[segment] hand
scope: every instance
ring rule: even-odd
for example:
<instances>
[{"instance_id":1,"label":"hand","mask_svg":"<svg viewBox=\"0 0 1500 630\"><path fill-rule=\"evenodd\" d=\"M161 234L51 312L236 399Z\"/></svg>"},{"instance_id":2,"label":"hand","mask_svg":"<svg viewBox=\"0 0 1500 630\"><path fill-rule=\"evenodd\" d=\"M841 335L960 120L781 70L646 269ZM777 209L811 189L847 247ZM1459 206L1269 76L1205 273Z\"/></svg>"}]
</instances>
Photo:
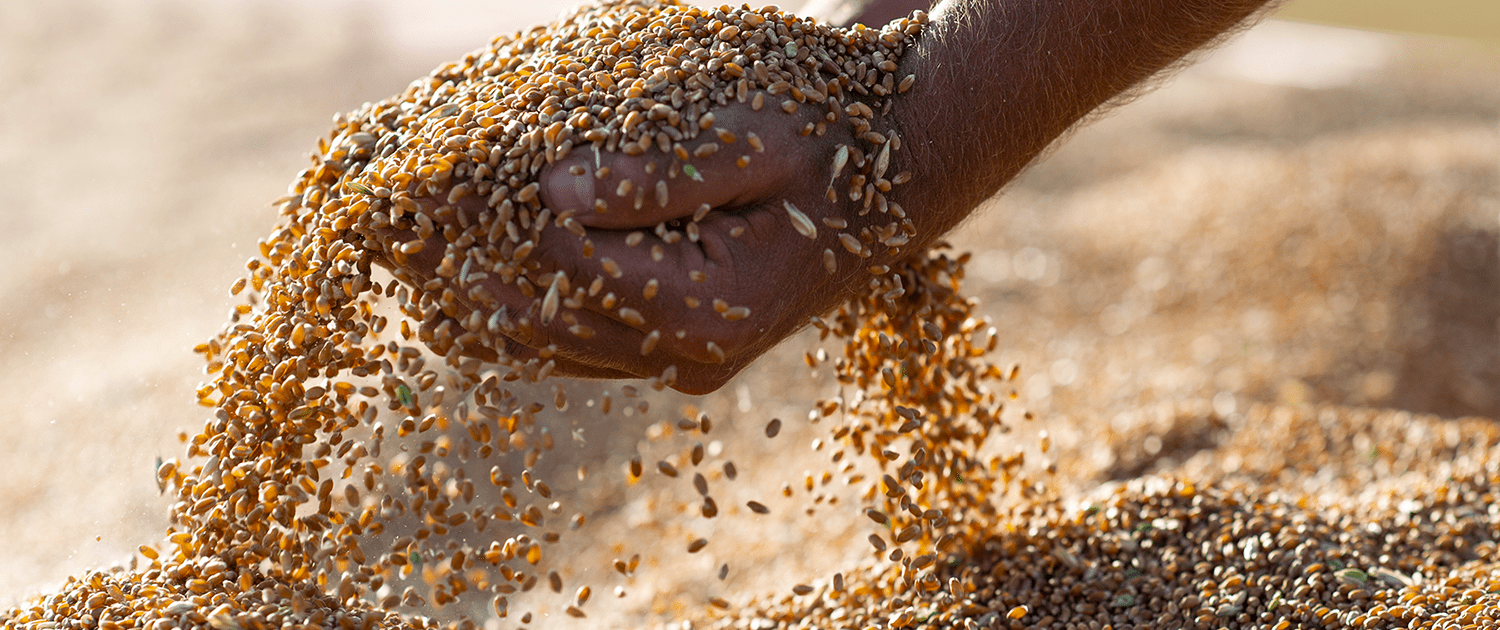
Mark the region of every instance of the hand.
<instances>
[{"instance_id":1,"label":"hand","mask_svg":"<svg viewBox=\"0 0 1500 630\"><path fill-rule=\"evenodd\" d=\"M528 258L534 262L524 275L536 288L529 297L518 286L493 277L480 281L514 324L493 348L467 346L466 353L488 359L498 349L515 358L553 360L556 374L606 378L658 376L674 367L676 389L693 394L712 392L782 339L847 298L870 275L869 267L889 262L889 247L871 239L857 240L864 227L885 227L893 217L873 209L862 218L863 201L850 201L847 188L856 158L848 159L834 187L833 164L840 145L870 152L868 143L852 137L845 122L826 124L826 108L807 101L792 115L780 108L783 99L766 95L758 112L751 97L715 111L714 125L683 148L692 156L687 164L655 149L635 157L580 147L540 173L542 206L578 222L573 231L550 224ZM420 252L397 262L420 283L435 277L448 241L435 235ZM541 313L541 299L558 271L568 277L568 294L581 291L581 298L548 320ZM466 296L456 296L463 307L446 315L462 322L471 309L492 310ZM475 216L483 209L482 199L461 198L454 209ZM811 221L813 238L795 224L788 205ZM841 244L840 233L856 238L858 254ZM659 198L658 181L668 194ZM438 200L421 200L433 208Z\"/></svg>"}]
</instances>

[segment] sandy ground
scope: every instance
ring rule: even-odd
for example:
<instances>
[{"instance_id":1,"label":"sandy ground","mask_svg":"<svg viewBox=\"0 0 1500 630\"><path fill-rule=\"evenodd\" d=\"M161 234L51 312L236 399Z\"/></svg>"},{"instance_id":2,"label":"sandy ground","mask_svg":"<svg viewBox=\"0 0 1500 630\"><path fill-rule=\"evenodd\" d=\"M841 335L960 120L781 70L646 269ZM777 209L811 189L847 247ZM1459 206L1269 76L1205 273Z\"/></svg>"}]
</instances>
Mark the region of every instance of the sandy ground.
<instances>
[{"instance_id":1,"label":"sandy ground","mask_svg":"<svg viewBox=\"0 0 1500 630\"><path fill-rule=\"evenodd\" d=\"M1210 451L1214 441L1152 430L1153 409L1197 406L1227 417L1258 403L1360 405L1453 416L1500 415L1500 223L1500 53L1470 44L1273 23L1256 30L1159 91L1079 133L954 235L957 246L977 252L970 285L1002 328L1004 352L1027 367L1023 400L1042 414L1081 485L1131 477ZM526 12L466 2L462 21L425 9L379 4L143 1L0 4L0 181L0 380L3 488L0 492L0 595L15 602L87 567L123 560L137 545L160 538L166 511L152 475L156 457L179 456L178 429L195 430L206 414L191 404L202 367L189 349L218 330L231 303L226 289L274 215L266 203L279 196L332 113L398 91L410 78L498 33L545 19L564 4L534 2ZM772 389L783 367L801 361L796 341L700 405L765 415L806 400L805 388ZM781 533L755 544L767 562L802 544L801 535ZM802 569L791 562L739 585L756 589ZM770 453L746 452L796 471L803 453ZM629 434L636 426L601 428L602 435Z\"/></svg>"}]
</instances>

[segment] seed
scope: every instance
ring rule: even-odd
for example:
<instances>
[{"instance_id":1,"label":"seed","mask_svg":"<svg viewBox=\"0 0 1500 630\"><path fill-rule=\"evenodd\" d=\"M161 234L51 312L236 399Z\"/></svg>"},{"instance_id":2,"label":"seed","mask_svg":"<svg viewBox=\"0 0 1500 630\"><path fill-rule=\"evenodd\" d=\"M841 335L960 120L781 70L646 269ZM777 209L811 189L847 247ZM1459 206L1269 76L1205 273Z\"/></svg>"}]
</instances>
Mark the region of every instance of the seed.
<instances>
[{"instance_id":1,"label":"seed","mask_svg":"<svg viewBox=\"0 0 1500 630\"><path fill-rule=\"evenodd\" d=\"M762 140L753 132L748 132L746 138L748 143L752 149L759 153L763 153L765 149Z\"/></svg>"},{"instance_id":2,"label":"seed","mask_svg":"<svg viewBox=\"0 0 1500 630\"><path fill-rule=\"evenodd\" d=\"M659 206L665 208L668 204L669 197L667 183L663 180L656 181L655 189L656 201Z\"/></svg>"},{"instance_id":3,"label":"seed","mask_svg":"<svg viewBox=\"0 0 1500 630\"><path fill-rule=\"evenodd\" d=\"M1022 605L1020 606L1016 606L1010 609L1006 615L1007 618L1013 620L1018 620L1026 616L1029 611L1027 606Z\"/></svg>"},{"instance_id":4,"label":"seed","mask_svg":"<svg viewBox=\"0 0 1500 630\"><path fill-rule=\"evenodd\" d=\"M848 252L858 255L863 255L863 246L857 238L847 233L839 233L839 239L840 243Z\"/></svg>"},{"instance_id":5,"label":"seed","mask_svg":"<svg viewBox=\"0 0 1500 630\"><path fill-rule=\"evenodd\" d=\"M814 590L811 586L804 584L799 584L794 586L792 590L796 595L803 596L810 594Z\"/></svg>"},{"instance_id":6,"label":"seed","mask_svg":"<svg viewBox=\"0 0 1500 630\"><path fill-rule=\"evenodd\" d=\"M823 254L823 264L827 273L832 274L837 273L838 269L837 259L833 251L830 249L825 248Z\"/></svg>"},{"instance_id":7,"label":"seed","mask_svg":"<svg viewBox=\"0 0 1500 630\"><path fill-rule=\"evenodd\" d=\"M699 538L694 540L689 544L687 549L688 553L697 553L707 546L708 540L704 538Z\"/></svg>"},{"instance_id":8,"label":"seed","mask_svg":"<svg viewBox=\"0 0 1500 630\"><path fill-rule=\"evenodd\" d=\"M574 605L581 607L589 600L591 593L591 588L586 585L579 588L575 595Z\"/></svg>"},{"instance_id":9,"label":"seed","mask_svg":"<svg viewBox=\"0 0 1500 630\"><path fill-rule=\"evenodd\" d=\"M891 143L885 142L876 158L874 167L871 175L872 179L882 179L889 165L891 149Z\"/></svg>"},{"instance_id":10,"label":"seed","mask_svg":"<svg viewBox=\"0 0 1500 630\"><path fill-rule=\"evenodd\" d=\"M765 435L769 438L773 438L779 434L782 424L781 419L774 419L769 422L765 428Z\"/></svg>"},{"instance_id":11,"label":"seed","mask_svg":"<svg viewBox=\"0 0 1500 630\"><path fill-rule=\"evenodd\" d=\"M840 143L833 159L832 168L832 172L830 182L837 179L842 170L847 163L850 155L849 146Z\"/></svg>"},{"instance_id":12,"label":"seed","mask_svg":"<svg viewBox=\"0 0 1500 630\"><path fill-rule=\"evenodd\" d=\"M523 203L529 203L537 200L539 189L539 184L534 181L521 189L517 194L516 199Z\"/></svg>"},{"instance_id":13,"label":"seed","mask_svg":"<svg viewBox=\"0 0 1500 630\"><path fill-rule=\"evenodd\" d=\"M726 461L722 467L723 472L726 478L732 481L737 478L737 469L732 461Z\"/></svg>"},{"instance_id":14,"label":"seed","mask_svg":"<svg viewBox=\"0 0 1500 630\"><path fill-rule=\"evenodd\" d=\"M751 500L746 503L747 507L753 512L759 514L768 514L770 511L768 507L756 501Z\"/></svg>"},{"instance_id":15,"label":"seed","mask_svg":"<svg viewBox=\"0 0 1500 630\"><path fill-rule=\"evenodd\" d=\"M678 472L674 466L665 461L658 461L657 465L658 471L669 477L673 477L674 478L678 476Z\"/></svg>"},{"instance_id":16,"label":"seed","mask_svg":"<svg viewBox=\"0 0 1500 630\"><path fill-rule=\"evenodd\" d=\"M548 324L557 314L560 304L560 290L563 283L563 276L557 275L549 287L549 288L542 301L540 315L543 324Z\"/></svg>"},{"instance_id":17,"label":"seed","mask_svg":"<svg viewBox=\"0 0 1500 630\"><path fill-rule=\"evenodd\" d=\"M783 204L786 211L791 220L793 227L802 235L810 239L816 238L817 232L816 227L809 218L788 201L783 200Z\"/></svg>"},{"instance_id":18,"label":"seed","mask_svg":"<svg viewBox=\"0 0 1500 630\"><path fill-rule=\"evenodd\" d=\"M694 486L700 495L707 496L708 494L708 487L706 478L700 473L695 473L693 481Z\"/></svg>"},{"instance_id":19,"label":"seed","mask_svg":"<svg viewBox=\"0 0 1500 630\"><path fill-rule=\"evenodd\" d=\"M600 263L603 270L611 277L617 279L623 276L623 271L613 259L606 257L600 259Z\"/></svg>"},{"instance_id":20,"label":"seed","mask_svg":"<svg viewBox=\"0 0 1500 630\"><path fill-rule=\"evenodd\" d=\"M620 321L632 327L639 327L644 325L646 321L639 311L628 307L621 307L617 312Z\"/></svg>"},{"instance_id":21,"label":"seed","mask_svg":"<svg viewBox=\"0 0 1500 630\"><path fill-rule=\"evenodd\" d=\"M661 336L659 330L653 330L646 335L642 342L640 349L641 356L648 356L653 352Z\"/></svg>"}]
</instances>

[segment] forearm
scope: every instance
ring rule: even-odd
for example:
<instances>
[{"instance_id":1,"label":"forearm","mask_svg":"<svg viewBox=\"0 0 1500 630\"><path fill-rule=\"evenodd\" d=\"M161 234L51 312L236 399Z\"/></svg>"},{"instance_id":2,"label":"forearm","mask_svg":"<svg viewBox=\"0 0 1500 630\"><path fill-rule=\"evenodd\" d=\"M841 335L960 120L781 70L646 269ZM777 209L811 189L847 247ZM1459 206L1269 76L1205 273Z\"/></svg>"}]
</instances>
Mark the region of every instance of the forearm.
<instances>
[{"instance_id":1,"label":"forearm","mask_svg":"<svg viewBox=\"0 0 1500 630\"><path fill-rule=\"evenodd\" d=\"M915 48L903 57L899 74L915 73L918 78L911 90L895 100L892 113L904 142L896 164L915 176L899 190L898 200L912 211L924 241L949 230L1015 176L1080 119L1249 19L1269 3L1261 0L949 0L936 7Z\"/></svg>"}]
</instances>

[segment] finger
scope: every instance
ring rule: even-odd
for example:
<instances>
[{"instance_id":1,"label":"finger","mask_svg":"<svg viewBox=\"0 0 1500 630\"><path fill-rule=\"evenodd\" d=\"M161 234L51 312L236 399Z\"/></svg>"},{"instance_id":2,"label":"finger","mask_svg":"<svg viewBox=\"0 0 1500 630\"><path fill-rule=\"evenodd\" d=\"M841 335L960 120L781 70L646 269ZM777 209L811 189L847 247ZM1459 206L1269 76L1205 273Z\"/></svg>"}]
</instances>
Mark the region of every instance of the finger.
<instances>
[{"instance_id":1,"label":"finger","mask_svg":"<svg viewBox=\"0 0 1500 630\"><path fill-rule=\"evenodd\" d=\"M635 331L620 323L587 311L559 308L560 313L543 313L544 295L528 295L516 285L493 279L480 280L486 298L478 299L474 284L467 285L460 279L450 279L445 288L469 289L453 292L446 307L454 312L440 311L435 319L423 323L418 336L442 353L466 332L474 333L481 343L464 343L460 349L464 355L496 363L504 356L523 363L530 360L553 363L552 374L593 378L620 378L650 376L660 373L660 367L649 371L613 359L633 349L626 345ZM435 237L426 241L420 250L404 255L395 249L401 268L420 284L435 277L443 259L450 254L441 238ZM416 234L392 232L394 240L414 239ZM604 332L600 342L591 342L596 330ZM476 311L481 315L475 324L469 315ZM564 231L553 238L572 236Z\"/></svg>"},{"instance_id":2,"label":"finger","mask_svg":"<svg viewBox=\"0 0 1500 630\"><path fill-rule=\"evenodd\" d=\"M533 363L539 371L546 370L548 374L576 378L607 379L637 378L641 375L614 369L584 364L558 354L554 351L530 347L503 335L497 335L487 338L488 344L464 349L464 354L492 363L508 362L514 365ZM490 346L503 346L502 354L496 355ZM486 354L493 357L486 359Z\"/></svg>"},{"instance_id":3,"label":"finger","mask_svg":"<svg viewBox=\"0 0 1500 630\"><path fill-rule=\"evenodd\" d=\"M556 274L538 263L558 257L535 254L527 259L531 268L522 281L504 282L498 277L484 277L475 282L466 281L462 273L446 277L439 303L444 309L433 329L448 324L444 337L423 339L442 354L466 333L474 333L459 351L483 360L499 359L499 350L518 362L549 366L551 374L592 378L663 377L662 382L686 393L699 394L714 391L758 355L727 358L699 343L694 354L654 347L662 340L681 343L682 338L650 333L637 328L639 315L604 308L602 296L570 280L559 284L552 308L544 308ZM412 230L386 229L376 235L401 281L418 286L440 276L438 269L447 261L447 267L459 268L465 253L436 234L415 248L401 247L419 239ZM553 223L538 241L550 245L571 244L562 259L583 261L584 265L563 277L582 278L580 269L604 272L607 266L597 257L584 256L582 240ZM695 247L661 249L672 254L666 260L679 268L692 265L702 266L701 257L692 258ZM472 200L462 200L459 205L463 211L474 211ZM591 231L624 240L623 232ZM436 207L436 200L420 199L419 203ZM631 260L631 269L642 266L639 261ZM611 243L611 249L629 248ZM598 298L589 304L581 298ZM478 322L471 314L480 313Z\"/></svg>"},{"instance_id":4,"label":"finger","mask_svg":"<svg viewBox=\"0 0 1500 630\"><path fill-rule=\"evenodd\" d=\"M643 350L653 346L657 354L643 353L644 360L660 355L673 361L715 366L743 365L766 350L773 343L805 323L806 314L821 307L809 305L835 293L830 289L837 279L823 274L808 277L805 270L821 268L821 254L809 250L783 213L760 204L747 211L733 214L716 213L705 220L698 242L679 238L674 242L641 232L589 230L587 244L562 230L545 238L532 257L547 272L561 271L579 285L590 284L583 307L632 327L643 341ZM789 291L791 284L811 289Z\"/></svg>"},{"instance_id":5,"label":"finger","mask_svg":"<svg viewBox=\"0 0 1500 630\"><path fill-rule=\"evenodd\" d=\"M462 337L466 332L489 335L486 345L497 349L512 340L535 353L512 347L506 354L523 359L535 357L545 360L554 355L572 364L564 373L654 376L666 368L674 358L662 355L646 360L631 358L650 354L652 344L647 341L648 331L631 328L638 316L628 310L611 309L608 298L581 285L588 278L578 268L565 273L550 301L547 295L556 281L552 274L560 266L539 264L546 256L534 253L520 265L527 269L520 278L503 279L500 275L453 273L464 267L465 250L436 234L423 241L411 230L386 229L378 234L395 270L413 277L407 283L420 285L440 276L439 269L448 269L440 293L434 296L444 315L455 323L447 327L450 339L435 339L440 351L444 351L453 337ZM579 258L584 268L598 276L616 267L580 254L578 237L553 223L537 241L543 244L573 243L567 256ZM476 198L465 198L457 204L462 212L478 213ZM672 250L674 264L702 266L700 262L677 262L678 248ZM418 199L425 206L437 206L433 199ZM469 353L486 359L483 349Z\"/></svg>"},{"instance_id":6,"label":"finger","mask_svg":"<svg viewBox=\"0 0 1500 630\"><path fill-rule=\"evenodd\" d=\"M804 174L806 164L816 160L818 145L804 137L803 130L817 129L818 112L809 107L794 115L769 106L755 111L751 105L735 103L704 116L705 124L696 137L672 144L666 152L654 147L639 155L602 151L592 145L573 152L541 173L543 203L558 213L570 212L585 226L615 229L644 226L694 216L705 206L710 209L731 208L771 196Z\"/></svg>"},{"instance_id":7,"label":"finger","mask_svg":"<svg viewBox=\"0 0 1500 630\"><path fill-rule=\"evenodd\" d=\"M549 361L554 364L553 374L594 378L643 378L660 377L662 383L689 394L707 393L716 389L746 365L753 356L726 361L721 358L706 362L655 348L663 338L660 334L644 333L608 315L585 308L560 307L558 312L549 319L541 305L549 300L544 296L541 300L532 299L528 311L513 320L503 323L502 327L526 345L511 354L517 358ZM564 281L553 279L561 287Z\"/></svg>"}]
</instances>

